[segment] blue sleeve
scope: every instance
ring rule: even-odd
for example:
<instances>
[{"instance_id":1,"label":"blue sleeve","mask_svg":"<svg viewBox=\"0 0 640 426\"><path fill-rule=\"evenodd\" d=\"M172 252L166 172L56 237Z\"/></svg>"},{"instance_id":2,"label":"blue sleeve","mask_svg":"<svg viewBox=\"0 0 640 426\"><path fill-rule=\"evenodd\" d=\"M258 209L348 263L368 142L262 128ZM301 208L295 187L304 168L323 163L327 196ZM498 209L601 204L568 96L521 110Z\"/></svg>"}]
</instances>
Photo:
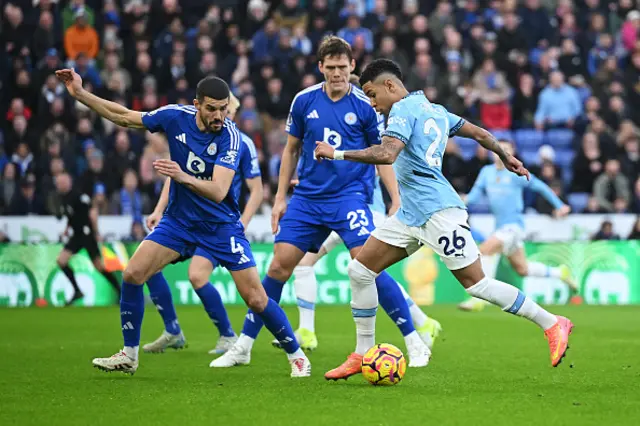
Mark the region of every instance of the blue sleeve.
<instances>
[{"instance_id":1,"label":"blue sleeve","mask_svg":"<svg viewBox=\"0 0 640 426\"><path fill-rule=\"evenodd\" d=\"M302 139L304 135L304 117L303 113L304 103L302 97L299 95L297 95L292 102L288 118L286 123L285 130L287 133L299 139Z\"/></svg>"},{"instance_id":2,"label":"blue sleeve","mask_svg":"<svg viewBox=\"0 0 640 426\"><path fill-rule=\"evenodd\" d=\"M389 136L398 139L404 143L405 145L408 144L411 137L415 121L415 117L407 110L402 102L397 102L391 109L387 122L387 126L385 130L382 134L382 136Z\"/></svg>"},{"instance_id":3,"label":"blue sleeve","mask_svg":"<svg viewBox=\"0 0 640 426\"><path fill-rule=\"evenodd\" d=\"M142 114L142 123L149 131L153 133L161 131L166 132L168 125L179 111L181 107L177 105L168 105L149 112L147 112Z\"/></svg>"},{"instance_id":4,"label":"blue sleeve","mask_svg":"<svg viewBox=\"0 0 640 426\"><path fill-rule=\"evenodd\" d=\"M447 112L450 127L449 131L449 135L450 137L456 134L464 124L465 120L459 116L448 111Z\"/></svg>"},{"instance_id":5,"label":"blue sleeve","mask_svg":"<svg viewBox=\"0 0 640 426\"><path fill-rule=\"evenodd\" d=\"M240 172L242 176L245 180L250 179L261 176L259 162L256 150L254 145L252 141L245 138L242 143L241 153L240 168Z\"/></svg>"},{"instance_id":6,"label":"blue sleeve","mask_svg":"<svg viewBox=\"0 0 640 426\"><path fill-rule=\"evenodd\" d=\"M486 189L486 180L487 180L485 168L482 168L471 190L467 196L466 204L471 205L477 203L480 199Z\"/></svg>"},{"instance_id":7,"label":"blue sleeve","mask_svg":"<svg viewBox=\"0 0 640 426\"><path fill-rule=\"evenodd\" d=\"M532 190L541 195L552 205L555 210L563 206L564 204L560 199L551 189L548 185L541 180L532 175L530 181L526 181L526 178L522 178L528 183L527 187Z\"/></svg>"},{"instance_id":8,"label":"blue sleeve","mask_svg":"<svg viewBox=\"0 0 640 426\"><path fill-rule=\"evenodd\" d=\"M240 144L242 144L240 133L234 125L231 123L224 126L218 145L219 154L215 161L215 165L231 169L237 172L239 167L240 159Z\"/></svg>"}]
</instances>

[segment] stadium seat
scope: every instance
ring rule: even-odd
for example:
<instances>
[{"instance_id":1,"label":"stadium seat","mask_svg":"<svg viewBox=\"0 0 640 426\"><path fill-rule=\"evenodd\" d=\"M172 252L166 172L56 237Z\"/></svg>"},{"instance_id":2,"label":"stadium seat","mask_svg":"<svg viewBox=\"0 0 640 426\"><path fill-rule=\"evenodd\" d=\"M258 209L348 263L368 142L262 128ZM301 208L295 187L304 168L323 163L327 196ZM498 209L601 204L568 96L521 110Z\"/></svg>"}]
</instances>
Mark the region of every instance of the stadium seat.
<instances>
[{"instance_id":1,"label":"stadium seat","mask_svg":"<svg viewBox=\"0 0 640 426\"><path fill-rule=\"evenodd\" d=\"M590 194L586 193L570 193L567 198L568 202L572 209L573 213L579 213L585 210L589 200Z\"/></svg>"},{"instance_id":2,"label":"stadium seat","mask_svg":"<svg viewBox=\"0 0 640 426\"><path fill-rule=\"evenodd\" d=\"M460 149L461 154L466 161L474 157L478 147L478 143L472 139L460 137L454 137L455 142L457 143Z\"/></svg>"},{"instance_id":3,"label":"stadium seat","mask_svg":"<svg viewBox=\"0 0 640 426\"><path fill-rule=\"evenodd\" d=\"M543 145L543 133L540 131L532 129L520 129L515 132L515 142L517 147L519 151L526 150L536 150Z\"/></svg>"},{"instance_id":4,"label":"stadium seat","mask_svg":"<svg viewBox=\"0 0 640 426\"><path fill-rule=\"evenodd\" d=\"M569 129L553 129L546 132L544 139L544 143L548 144L557 149L567 149L573 147L574 136L575 136L573 131Z\"/></svg>"},{"instance_id":5,"label":"stadium seat","mask_svg":"<svg viewBox=\"0 0 640 426\"><path fill-rule=\"evenodd\" d=\"M521 150L517 156L525 165L525 166L529 167L538 163L538 155L537 150L524 149L522 150Z\"/></svg>"},{"instance_id":6,"label":"stadium seat","mask_svg":"<svg viewBox=\"0 0 640 426\"><path fill-rule=\"evenodd\" d=\"M557 149L555 157L555 163L562 167L570 167L575 157L575 151L568 149Z\"/></svg>"},{"instance_id":7,"label":"stadium seat","mask_svg":"<svg viewBox=\"0 0 640 426\"><path fill-rule=\"evenodd\" d=\"M489 130L497 139L502 140L502 139L512 141L514 140L512 132L509 130Z\"/></svg>"}]
</instances>

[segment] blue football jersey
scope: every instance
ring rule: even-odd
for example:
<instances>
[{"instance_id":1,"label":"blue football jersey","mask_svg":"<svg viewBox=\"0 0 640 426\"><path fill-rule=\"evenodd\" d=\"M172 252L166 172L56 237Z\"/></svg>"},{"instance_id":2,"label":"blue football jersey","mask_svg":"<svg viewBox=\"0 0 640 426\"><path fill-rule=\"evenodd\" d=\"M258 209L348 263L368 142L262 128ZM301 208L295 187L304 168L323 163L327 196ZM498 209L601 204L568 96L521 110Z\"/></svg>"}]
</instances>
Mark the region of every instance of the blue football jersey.
<instances>
[{"instance_id":1,"label":"blue football jersey","mask_svg":"<svg viewBox=\"0 0 640 426\"><path fill-rule=\"evenodd\" d=\"M237 171L240 158L241 136L234 123L226 118L222 130L215 133L203 132L198 129L196 122L196 110L194 106L176 105L168 105L142 115L143 125L151 132L163 131L166 135L170 150L171 159L179 164L185 172L199 179L212 180L214 166L218 165ZM237 201L239 194L231 187L225 199L218 203L196 194L184 186L173 182L170 187L169 201L166 214L185 224L196 222L228 223L238 221L240 215Z\"/></svg>"},{"instance_id":2,"label":"blue football jersey","mask_svg":"<svg viewBox=\"0 0 640 426\"><path fill-rule=\"evenodd\" d=\"M296 95L292 103L286 126L287 133L302 140L302 147L297 170L299 182L294 191L294 195L316 200L337 201L341 199L359 197L367 203L371 203L375 170L373 165L341 161L316 161L314 154L317 141L323 141L340 150L355 150L364 149L374 144L379 144L382 119L371 106L370 101L361 90L351 85L347 95L335 102L330 99L325 91L324 82L303 90Z\"/></svg>"},{"instance_id":3,"label":"blue football jersey","mask_svg":"<svg viewBox=\"0 0 640 426\"><path fill-rule=\"evenodd\" d=\"M441 169L443 157L448 138L452 136L461 128L465 121L458 116L449 112L443 106L430 103L422 91L417 91L411 93L393 105L388 118L386 128L382 135L397 138L406 145L393 165L398 181L401 199L401 207L397 214L398 219L409 226L423 226L434 213L449 208L458 208L465 209L465 205L452 186L444 176Z\"/></svg>"},{"instance_id":4,"label":"blue football jersey","mask_svg":"<svg viewBox=\"0 0 640 426\"><path fill-rule=\"evenodd\" d=\"M523 214L524 208L523 193L525 188L529 188L543 196L555 209L559 208L564 204L544 182L532 175L529 181L526 177L518 176L505 169L498 170L495 165L488 165L483 167L473 187L467 197L467 203L471 205L477 202L483 193L487 196L492 214L496 217L496 229L509 224L516 224L524 228L524 218Z\"/></svg>"},{"instance_id":5,"label":"blue football jersey","mask_svg":"<svg viewBox=\"0 0 640 426\"><path fill-rule=\"evenodd\" d=\"M250 137L243 132L239 132L242 140L239 157L240 157L238 171L234 177L232 184L233 194L239 196L242 186L242 182L245 180L261 176L260 168L257 151L254 143Z\"/></svg>"}]
</instances>

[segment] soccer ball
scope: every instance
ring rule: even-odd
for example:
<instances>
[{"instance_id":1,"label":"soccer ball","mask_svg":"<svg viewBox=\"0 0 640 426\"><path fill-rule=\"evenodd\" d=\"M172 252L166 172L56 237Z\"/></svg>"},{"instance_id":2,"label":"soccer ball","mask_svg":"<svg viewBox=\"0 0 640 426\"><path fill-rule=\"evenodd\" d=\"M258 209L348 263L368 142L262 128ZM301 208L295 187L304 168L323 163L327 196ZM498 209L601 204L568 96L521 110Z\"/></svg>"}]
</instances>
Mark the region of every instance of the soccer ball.
<instances>
[{"instance_id":1,"label":"soccer ball","mask_svg":"<svg viewBox=\"0 0 640 426\"><path fill-rule=\"evenodd\" d=\"M384 343L378 344L369 349L364 355L362 361L362 374L368 382L376 386L391 386L400 382L405 374L406 368L406 360L401 350L393 345Z\"/></svg>"}]
</instances>

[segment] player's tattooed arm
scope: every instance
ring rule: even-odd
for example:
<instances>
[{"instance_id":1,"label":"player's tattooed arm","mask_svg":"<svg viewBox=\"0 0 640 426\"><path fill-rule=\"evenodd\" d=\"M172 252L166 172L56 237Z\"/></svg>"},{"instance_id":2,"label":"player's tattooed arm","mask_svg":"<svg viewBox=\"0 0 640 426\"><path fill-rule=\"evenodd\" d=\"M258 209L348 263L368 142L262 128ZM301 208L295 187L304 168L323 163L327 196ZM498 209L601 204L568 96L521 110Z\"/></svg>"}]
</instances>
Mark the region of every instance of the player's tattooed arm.
<instances>
[{"instance_id":1,"label":"player's tattooed arm","mask_svg":"<svg viewBox=\"0 0 640 426\"><path fill-rule=\"evenodd\" d=\"M476 140L481 145L485 148L495 153L503 161L508 157L507 153L503 150L495 136L488 131L467 121L463 125L458 131L456 135Z\"/></svg>"},{"instance_id":2,"label":"player's tattooed arm","mask_svg":"<svg viewBox=\"0 0 640 426\"><path fill-rule=\"evenodd\" d=\"M472 124L467 121L461 127L456 134L460 136L470 138L476 140L480 145L493 152L498 156L508 170L520 176L525 176L529 179L530 175L528 170L524 166L518 159L504 150L495 136L485 129Z\"/></svg>"},{"instance_id":3,"label":"player's tattooed arm","mask_svg":"<svg viewBox=\"0 0 640 426\"><path fill-rule=\"evenodd\" d=\"M361 150L337 151L327 143L323 142L316 142L317 145L315 150L316 158L321 159L341 159L370 164L393 164L399 154L405 146L403 142L391 136L383 136L381 145L374 145L368 148Z\"/></svg>"}]
</instances>

